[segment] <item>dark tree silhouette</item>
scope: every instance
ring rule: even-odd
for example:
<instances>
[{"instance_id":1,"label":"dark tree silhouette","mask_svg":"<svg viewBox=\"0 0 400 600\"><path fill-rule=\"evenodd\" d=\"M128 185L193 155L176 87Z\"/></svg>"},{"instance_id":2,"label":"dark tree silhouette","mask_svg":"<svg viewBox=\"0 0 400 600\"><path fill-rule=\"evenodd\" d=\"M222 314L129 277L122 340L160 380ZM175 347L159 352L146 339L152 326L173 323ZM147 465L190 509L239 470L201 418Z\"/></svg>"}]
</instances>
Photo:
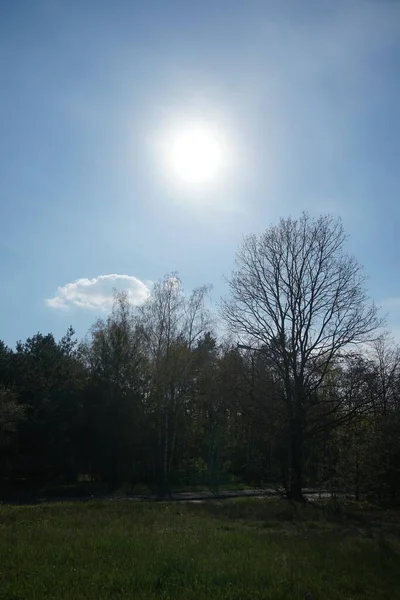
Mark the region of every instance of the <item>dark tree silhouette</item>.
<instances>
[{"instance_id":1,"label":"dark tree silhouette","mask_svg":"<svg viewBox=\"0 0 400 600\"><path fill-rule=\"evenodd\" d=\"M304 436L311 395L319 389L333 360L350 345L366 341L372 337L381 323L375 305L369 304L364 286L365 280L360 263L345 253L344 246L346 238L341 221L328 216L313 218L304 212L300 219L282 219L277 226L271 226L262 236L249 235L244 241L237 255L237 268L229 281L230 295L222 304L223 317L232 330L263 346L283 383L290 438L290 476L288 494L295 499L302 499L302 475Z\"/></svg>"}]
</instances>

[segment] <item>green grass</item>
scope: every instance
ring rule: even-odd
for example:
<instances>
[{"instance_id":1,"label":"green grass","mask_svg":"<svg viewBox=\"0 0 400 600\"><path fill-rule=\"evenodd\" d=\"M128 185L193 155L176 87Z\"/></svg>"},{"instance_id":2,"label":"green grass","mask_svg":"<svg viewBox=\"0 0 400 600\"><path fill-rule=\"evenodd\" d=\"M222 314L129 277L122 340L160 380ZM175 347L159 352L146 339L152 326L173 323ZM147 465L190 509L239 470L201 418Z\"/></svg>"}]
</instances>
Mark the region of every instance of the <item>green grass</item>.
<instances>
[{"instance_id":1,"label":"green grass","mask_svg":"<svg viewBox=\"0 0 400 600\"><path fill-rule=\"evenodd\" d=\"M292 599L317 600L368 599L372 600L400 598L400 553L399 514L354 504L340 510L324 506L296 506L286 501L273 499L242 499L204 503L145 503L134 501L97 501L82 503L45 504L36 506L0 506L0 599L14 600L65 599L193 599Z\"/></svg>"}]
</instances>

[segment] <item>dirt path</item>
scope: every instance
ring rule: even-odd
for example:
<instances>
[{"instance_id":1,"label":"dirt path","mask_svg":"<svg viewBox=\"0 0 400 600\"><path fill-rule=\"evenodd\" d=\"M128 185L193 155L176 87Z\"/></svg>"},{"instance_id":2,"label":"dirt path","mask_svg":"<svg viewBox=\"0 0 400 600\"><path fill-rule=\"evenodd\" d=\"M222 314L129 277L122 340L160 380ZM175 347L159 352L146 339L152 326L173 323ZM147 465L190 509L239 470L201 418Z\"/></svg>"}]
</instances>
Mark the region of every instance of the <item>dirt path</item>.
<instances>
[{"instance_id":1,"label":"dirt path","mask_svg":"<svg viewBox=\"0 0 400 600\"><path fill-rule=\"evenodd\" d=\"M99 500L119 501L123 500L142 501L177 501L196 502L244 497L266 497L270 496L281 497L285 495L284 489L270 488L261 488L263 489L227 490L207 490L199 491L171 492L170 494L160 495L155 494L145 495L126 494L124 495L98 495L74 497L42 497L34 498L18 501L2 502L5 504L36 504L52 502L81 502ZM304 495L307 499L324 498L330 497L330 493L326 491L321 491L313 489L304 489Z\"/></svg>"}]
</instances>

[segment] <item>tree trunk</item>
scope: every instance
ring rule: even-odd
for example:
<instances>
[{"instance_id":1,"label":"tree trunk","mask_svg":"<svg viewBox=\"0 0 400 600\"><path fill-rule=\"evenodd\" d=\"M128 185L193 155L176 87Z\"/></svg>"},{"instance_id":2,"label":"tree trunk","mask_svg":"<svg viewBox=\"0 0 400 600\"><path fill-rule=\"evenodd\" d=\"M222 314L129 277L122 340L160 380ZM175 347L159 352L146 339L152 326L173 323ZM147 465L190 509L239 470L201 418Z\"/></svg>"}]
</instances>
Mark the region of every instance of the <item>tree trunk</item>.
<instances>
[{"instance_id":1,"label":"tree trunk","mask_svg":"<svg viewBox=\"0 0 400 600\"><path fill-rule=\"evenodd\" d=\"M289 476L289 483L287 495L288 499L299 501L305 501L302 493L303 483L302 462L303 464L303 439L302 424L299 418L294 418L291 420L290 433L290 453Z\"/></svg>"},{"instance_id":2,"label":"tree trunk","mask_svg":"<svg viewBox=\"0 0 400 600\"><path fill-rule=\"evenodd\" d=\"M359 462L358 453L356 453L356 473L355 492L355 497L356 501L359 501L360 499L359 480L360 479L359 474Z\"/></svg>"},{"instance_id":3,"label":"tree trunk","mask_svg":"<svg viewBox=\"0 0 400 600\"><path fill-rule=\"evenodd\" d=\"M164 444L163 467L163 496L167 495L169 489L168 465L169 443L169 421L168 406L166 406L165 409L164 434Z\"/></svg>"},{"instance_id":4,"label":"tree trunk","mask_svg":"<svg viewBox=\"0 0 400 600\"><path fill-rule=\"evenodd\" d=\"M113 388L111 388L110 395L111 419L111 425L110 460L108 482L108 490L111 492L115 491L119 486L119 438L118 434L119 426L119 399L115 393Z\"/></svg>"}]
</instances>

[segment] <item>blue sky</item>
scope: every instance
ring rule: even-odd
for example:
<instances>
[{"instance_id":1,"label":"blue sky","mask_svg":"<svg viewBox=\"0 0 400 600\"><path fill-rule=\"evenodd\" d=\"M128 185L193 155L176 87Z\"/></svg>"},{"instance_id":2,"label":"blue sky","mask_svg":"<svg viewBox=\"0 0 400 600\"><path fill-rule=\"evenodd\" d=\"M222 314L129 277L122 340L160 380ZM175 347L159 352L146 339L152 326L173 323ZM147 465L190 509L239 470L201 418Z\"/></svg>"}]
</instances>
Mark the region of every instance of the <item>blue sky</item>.
<instances>
[{"instance_id":1,"label":"blue sky","mask_svg":"<svg viewBox=\"0 0 400 600\"><path fill-rule=\"evenodd\" d=\"M81 337L106 305L112 287L128 287L139 303L148 284L172 270L178 271L186 288L212 282L214 300L226 291L222 276L231 272L242 233L260 232L281 216L297 215L304 209L314 214L329 212L340 215L350 236L348 248L364 264L371 296L389 312L389 324L400 339L400 285L399 276L400 235L400 175L396 168L400 151L400 2L380 0L292 2L205 0L201 2L176 1L15 0L0 3L0 250L0 338L10 344L39 330L60 336L71 323ZM235 149L235 167L213 188L182 191L168 183L153 142L168 121L194 118L217 123Z\"/></svg>"}]
</instances>

